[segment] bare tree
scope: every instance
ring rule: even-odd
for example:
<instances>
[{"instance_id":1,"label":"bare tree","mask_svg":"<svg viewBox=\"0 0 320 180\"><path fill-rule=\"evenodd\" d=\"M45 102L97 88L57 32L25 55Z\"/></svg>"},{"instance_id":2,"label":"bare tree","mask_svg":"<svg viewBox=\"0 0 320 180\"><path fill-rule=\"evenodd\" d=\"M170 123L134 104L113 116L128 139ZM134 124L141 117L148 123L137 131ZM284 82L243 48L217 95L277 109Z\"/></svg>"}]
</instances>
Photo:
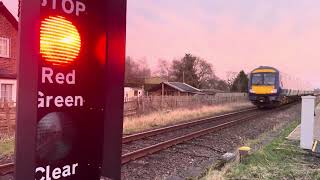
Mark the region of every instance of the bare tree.
<instances>
[{"instance_id":1,"label":"bare tree","mask_svg":"<svg viewBox=\"0 0 320 180\"><path fill-rule=\"evenodd\" d=\"M169 81L170 81L171 77L170 79L170 66L171 66L170 62L166 61L168 60L159 59L157 63L158 64L158 68L156 72L157 75L161 77L161 78L166 80Z\"/></svg>"},{"instance_id":2,"label":"bare tree","mask_svg":"<svg viewBox=\"0 0 320 180\"><path fill-rule=\"evenodd\" d=\"M129 55L126 59L125 70L125 82L141 82L146 78L150 77L151 75L151 71L147 64L146 59L135 60L131 57Z\"/></svg>"},{"instance_id":3,"label":"bare tree","mask_svg":"<svg viewBox=\"0 0 320 180\"><path fill-rule=\"evenodd\" d=\"M215 83L218 79L215 75L212 65L205 60L198 57L195 66L196 72L198 79L198 87L201 88L213 88Z\"/></svg>"},{"instance_id":4,"label":"bare tree","mask_svg":"<svg viewBox=\"0 0 320 180\"><path fill-rule=\"evenodd\" d=\"M216 83L215 87L213 88L224 91L228 91L229 89L229 87L226 81L222 80L218 80Z\"/></svg>"},{"instance_id":5,"label":"bare tree","mask_svg":"<svg viewBox=\"0 0 320 180\"><path fill-rule=\"evenodd\" d=\"M228 71L227 74L227 79L228 89L231 90L233 84L236 78L238 73L232 71Z\"/></svg>"},{"instance_id":6,"label":"bare tree","mask_svg":"<svg viewBox=\"0 0 320 180\"><path fill-rule=\"evenodd\" d=\"M184 82L191 85L195 87L198 87L199 81L198 83L198 78L196 73L196 69L195 69L197 57L194 56L190 54L186 54L182 59L178 60L173 60L171 68L171 74L173 78L174 81L183 82Z\"/></svg>"},{"instance_id":7,"label":"bare tree","mask_svg":"<svg viewBox=\"0 0 320 180\"><path fill-rule=\"evenodd\" d=\"M215 82L219 79L215 76L214 71L212 65L205 60L199 57L194 56L190 54L186 54L181 60L173 60L171 68L170 73L175 81L186 82L186 83L198 88L214 88L215 84Z\"/></svg>"}]
</instances>

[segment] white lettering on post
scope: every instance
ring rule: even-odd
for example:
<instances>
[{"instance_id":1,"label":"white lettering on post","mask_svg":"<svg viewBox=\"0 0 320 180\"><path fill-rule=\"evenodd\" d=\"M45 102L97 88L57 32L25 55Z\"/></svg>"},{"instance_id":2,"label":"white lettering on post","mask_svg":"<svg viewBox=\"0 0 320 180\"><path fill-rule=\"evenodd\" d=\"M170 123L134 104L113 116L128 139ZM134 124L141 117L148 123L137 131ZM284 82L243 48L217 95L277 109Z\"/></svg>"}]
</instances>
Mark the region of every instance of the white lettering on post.
<instances>
[{"instance_id":1,"label":"white lettering on post","mask_svg":"<svg viewBox=\"0 0 320 180\"><path fill-rule=\"evenodd\" d=\"M51 68L46 67L42 67L42 75L41 79L42 83L47 83L54 84L52 83L63 84L68 84L72 85L76 84L76 74L75 70L73 70L69 73L66 74L66 75L60 72L59 73L55 73L53 69Z\"/></svg>"},{"instance_id":2,"label":"white lettering on post","mask_svg":"<svg viewBox=\"0 0 320 180\"><path fill-rule=\"evenodd\" d=\"M72 0L62 0L62 8L65 13L70 14L74 11L75 6Z\"/></svg>"},{"instance_id":3,"label":"white lettering on post","mask_svg":"<svg viewBox=\"0 0 320 180\"><path fill-rule=\"evenodd\" d=\"M63 167L62 177L63 175L63 177L67 177L73 175L71 173L71 169L69 165L67 165Z\"/></svg>"},{"instance_id":4,"label":"white lettering on post","mask_svg":"<svg viewBox=\"0 0 320 180\"><path fill-rule=\"evenodd\" d=\"M77 1L76 4L76 15L79 16L80 14L80 12L85 12L86 8L85 4L81 2Z\"/></svg>"},{"instance_id":5,"label":"white lettering on post","mask_svg":"<svg viewBox=\"0 0 320 180\"><path fill-rule=\"evenodd\" d=\"M57 96L55 99L54 103L56 107L63 107L63 104L64 100L62 96Z\"/></svg>"},{"instance_id":6,"label":"white lettering on post","mask_svg":"<svg viewBox=\"0 0 320 180\"><path fill-rule=\"evenodd\" d=\"M52 173L52 178L55 179L59 179L61 176L61 169L59 168L55 168Z\"/></svg>"},{"instance_id":7,"label":"white lettering on post","mask_svg":"<svg viewBox=\"0 0 320 180\"><path fill-rule=\"evenodd\" d=\"M41 6L42 5L43 6L47 6L47 0L42 0Z\"/></svg>"},{"instance_id":8,"label":"white lettering on post","mask_svg":"<svg viewBox=\"0 0 320 180\"><path fill-rule=\"evenodd\" d=\"M52 84L53 82L52 78L53 74L53 70L51 68L43 67L42 68L42 76L41 80L42 78L42 83L46 83L46 78L48 81L48 82Z\"/></svg>"},{"instance_id":9,"label":"white lettering on post","mask_svg":"<svg viewBox=\"0 0 320 180\"><path fill-rule=\"evenodd\" d=\"M38 91L38 108L42 108L45 107L44 102L45 104L43 96L45 95L40 91Z\"/></svg>"},{"instance_id":10,"label":"white lettering on post","mask_svg":"<svg viewBox=\"0 0 320 180\"><path fill-rule=\"evenodd\" d=\"M52 9L55 10L56 8L56 0L52 0Z\"/></svg>"},{"instance_id":11,"label":"white lettering on post","mask_svg":"<svg viewBox=\"0 0 320 180\"><path fill-rule=\"evenodd\" d=\"M46 96L43 92L39 91L38 92L38 108L48 108L54 105L54 107L62 108L63 107L83 107L84 105L84 98L81 96L66 96L68 97L59 96L53 97L55 96Z\"/></svg>"},{"instance_id":12,"label":"white lettering on post","mask_svg":"<svg viewBox=\"0 0 320 180\"><path fill-rule=\"evenodd\" d=\"M80 16L80 13L84 13L86 10L86 6L83 2L72 0L59 0L57 3L57 0L42 0L41 5L41 6L46 7L44 6L49 6L51 9L56 10L58 7L59 9L61 8L65 13L70 14L74 13L78 16Z\"/></svg>"},{"instance_id":13,"label":"white lettering on post","mask_svg":"<svg viewBox=\"0 0 320 180\"><path fill-rule=\"evenodd\" d=\"M45 173L46 169L45 171L45 168L41 167L37 167L36 169L36 173L41 172L41 173ZM45 177L42 176L40 180L45 180Z\"/></svg>"},{"instance_id":14,"label":"white lettering on post","mask_svg":"<svg viewBox=\"0 0 320 180\"><path fill-rule=\"evenodd\" d=\"M47 172L50 172L50 166L46 166L46 180L51 180L50 174Z\"/></svg>"},{"instance_id":15,"label":"white lettering on post","mask_svg":"<svg viewBox=\"0 0 320 180\"><path fill-rule=\"evenodd\" d=\"M68 107L72 107L73 105L73 98L71 96L67 96L65 99L65 105Z\"/></svg>"},{"instance_id":16,"label":"white lettering on post","mask_svg":"<svg viewBox=\"0 0 320 180\"><path fill-rule=\"evenodd\" d=\"M55 96L57 97L45 95L45 93L40 91L38 91L38 108L48 108L52 106L60 108L65 107L82 107L84 104L84 98L81 96ZM52 84L56 83L57 84L64 85L62 84L75 85L76 83L76 71L74 70L68 73L64 74L60 72L53 72L55 71L51 68L47 67L42 67L42 70L41 81L43 84L47 83Z\"/></svg>"},{"instance_id":17,"label":"white lettering on post","mask_svg":"<svg viewBox=\"0 0 320 180\"><path fill-rule=\"evenodd\" d=\"M75 96L75 101L74 105L75 107L80 106L81 108L84 104L84 100L82 96Z\"/></svg>"},{"instance_id":18,"label":"white lettering on post","mask_svg":"<svg viewBox=\"0 0 320 180\"><path fill-rule=\"evenodd\" d=\"M57 73L56 78L56 82L59 84L63 84L64 82L64 75L61 73Z\"/></svg>"},{"instance_id":19,"label":"white lettering on post","mask_svg":"<svg viewBox=\"0 0 320 180\"><path fill-rule=\"evenodd\" d=\"M78 167L78 164L73 164L72 167L72 174L75 174L76 172L76 167Z\"/></svg>"},{"instance_id":20,"label":"white lettering on post","mask_svg":"<svg viewBox=\"0 0 320 180\"><path fill-rule=\"evenodd\" d=\"M58 167L54 168L51 172L51 168L50 166L42 167L37 167L35 171L35 172L39 177L41 174L41 179L39 180L50 180L54 179L55 180L59 179L63 179L71 176L76 174L77 172L77 168L79 165L77 162L76 164L68 165L63 166L63 168Z\"/></svg>"},{"instance_id":21,"label":"white lettering on post","mask_svg":"<svg viewBox=\"0 0 320 180\"><path fill-rule=\"evenodd\" d=\"M75 72L75 70L72 70L72 72L67 74L66 77L66 82L69 84L76 84L75 75L76 77Z\"/></svg>"}]
</instances>

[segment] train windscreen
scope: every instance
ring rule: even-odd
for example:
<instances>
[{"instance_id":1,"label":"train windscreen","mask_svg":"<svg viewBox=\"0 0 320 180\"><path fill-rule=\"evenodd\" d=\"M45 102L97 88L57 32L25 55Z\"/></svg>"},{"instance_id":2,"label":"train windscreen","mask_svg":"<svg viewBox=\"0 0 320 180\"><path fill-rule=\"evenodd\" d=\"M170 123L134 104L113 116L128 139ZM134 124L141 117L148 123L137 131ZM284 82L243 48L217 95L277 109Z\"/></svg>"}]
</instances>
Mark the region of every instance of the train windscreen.
<instances>
[{"instance_id":1,"label":"train windscreen","mask_svg":"<svg viewBox=\"0 0 320 180\"><path fill-rule=\"evenodd\" d=\"M263 74L259 73L254 73L256 74L252 74L252 84L255 85L263 85Z\"/></svg>"},{"instance_id":2,"label":"train windscreen","mask_svg":"<svg viewBox=\"0 0 320 180\"><path fill-rule=\"evenodd\" d=\"M273 73L268 73L264 74L264 84L267 85L274 85L275 83L275 74Z\"/></svg>"},{"instance_id":3,"label":"train windscreen","mask_svg":"<svg viewBox=\"0 0 320 180\"><path fill-rule=\"evenodd\" d=\"M251 79L253 80L251 80L253 85L274 85L275 83L275 81L276 77L274 73L253 73Z\"/></svg>"}]
</instances>

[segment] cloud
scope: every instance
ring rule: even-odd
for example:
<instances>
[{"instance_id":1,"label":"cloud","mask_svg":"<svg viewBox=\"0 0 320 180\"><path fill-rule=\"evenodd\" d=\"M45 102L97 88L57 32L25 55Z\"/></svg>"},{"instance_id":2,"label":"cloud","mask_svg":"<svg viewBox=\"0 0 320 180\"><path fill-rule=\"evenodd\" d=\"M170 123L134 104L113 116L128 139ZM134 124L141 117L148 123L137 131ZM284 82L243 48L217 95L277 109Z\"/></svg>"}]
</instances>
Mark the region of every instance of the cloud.
<instances>
[{"instance_id":1,"label":"cloud","mask_svg":"<svg viewBox=\"0 0 320 180\"><path fill-rule=\"evenodd\" d=\"M285 71L289 74L308 80L312 81L314 85L320 86L320 79L316 78L317 71L320 66L320 52L318 49L320 41L320 12L314 8L314 4L309 2L303 3L296 1L280 1L257 1L258 3L248 3L244 0L239 3L231 4L226 2L210 1L182 1L178 0L169 2L165 0L158 1L142 0L137 1L133 0L128 4L128 23L127 46L127 55L135 57L147 57L150 67L156 67L157 60L161 58L171 60L182 56L186 53L191 53L202 57L210 61L213 65L218 75L225 77L225 72L230 71L238 71L242 69L249 71L254 68L261 65L271 65ZM210 11L210 6L218 5L217 11ZM184 2L181 6L176 1L181 3Z\"/></svg>"}]
</instances>

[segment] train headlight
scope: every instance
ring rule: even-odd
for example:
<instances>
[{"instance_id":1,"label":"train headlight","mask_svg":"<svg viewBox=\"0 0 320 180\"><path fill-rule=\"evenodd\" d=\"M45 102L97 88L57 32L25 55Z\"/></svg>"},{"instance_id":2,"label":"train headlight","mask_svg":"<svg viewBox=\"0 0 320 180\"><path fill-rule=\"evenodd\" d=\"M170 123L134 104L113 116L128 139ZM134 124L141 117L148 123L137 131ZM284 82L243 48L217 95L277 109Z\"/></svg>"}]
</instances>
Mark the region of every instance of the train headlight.
<instances>
[{"instance_id":1,"label":"train headlight","mask_svg":"<svg viewBox=\"0 0 320 180\"><path fill-rule=\"evenodd\" d=\"M250 93L254 93L256 92L252 89L250 89L249 91Z\"/></svg>"},{"instance_id":2,"label":"train headlight","mask_svg":"<svg viewBox=\"0 0 320 180\"><path fill-rule=\"evenodd\" d=\"M274 89L270 92L273 93L277 93L278 92L277 89Z\"/></svg>"}]
</instances>

